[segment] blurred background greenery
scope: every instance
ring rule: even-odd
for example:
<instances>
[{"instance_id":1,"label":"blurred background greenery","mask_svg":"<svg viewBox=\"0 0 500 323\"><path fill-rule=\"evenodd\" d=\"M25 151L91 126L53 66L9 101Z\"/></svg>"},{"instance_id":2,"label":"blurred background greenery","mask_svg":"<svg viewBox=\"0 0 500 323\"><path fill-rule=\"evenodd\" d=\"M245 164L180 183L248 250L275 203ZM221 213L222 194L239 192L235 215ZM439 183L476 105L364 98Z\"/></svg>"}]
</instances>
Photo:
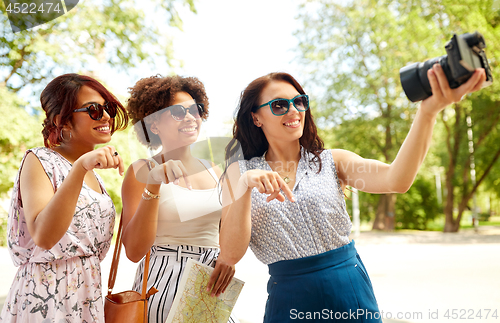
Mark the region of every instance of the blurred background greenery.
<instances>
[{"instance_id":1,"label":"blurred background greenery","mask_svg":"<svg viewBox=\"0 0 500 323\"><path fill-rule=\"evenodd\" d=\"M481 225L500 225L500 162L500 86L498 69L500 53L500 3L495 0L418 0L407 1L395 0L308 1L302 0L296 18L295 36L299 45L295 50L300 76L313 99L312 107L320 133L328 148L348 149L366 158L376 159L389 163L394 159L408 131L418 106L408 101L401 89L398 72L402 66L446 54L444 45L454 33L481 31L487 43L486 51L493 73L494 84L446 109L439 117L434 131L433 144L412 188L405 194L376 195L359 192L361 220L365 229L387 230L408 229L454 232L470 226L475 197ZM41 133L42 112L36 99L45 84L55 76L72 70L98 77L95 70L88 70L91 65L123 71L142 63L152 67L158 59L174 65L172 44L167 31L183 28L179 7L196 13L195 0L146 0L148 10L139 9L134 0L85 0L67 14L36 29L12 34L4 6L0 1L0 142L0 245L5 244L9 192L26 148L43 145ZM112 142L128 165L136 159L141 147L133 145L133 130L129 128L113 136ZM121 179L116 172L100 172L117 207L121 209L120 193ZM471 180L471 155L469 151L468 118L473 137L476 183ZM151 9L163 18L160 24L147 17ZM350 211L353 196L347 201ZM123 103L127 97L118 97Z\"/></svg>"},{"instance_id":2,"label":"blurred background greenery","mask_svg":"<svg viewBox=\"0 0 500 323\"><path fill-rule=\"evenodd\" d=\"M411 125L417 106L406 99L399 81L399 68L410 63L445 55L444 44L456 33L480 31L486 39L488 56L494 79L498 81L500 49L500 10L498 1L454 0L425 1L358 0L339 3L335 1L308 1L304 3L299 18L303 26L295 33L300 41L300 61L308 78L308 86L317 89L315 107L322 134L330 148L336 147L351 150L366 158L376 159L389 163L394 159ZM433 138L433 145L413 186L406 194L370 196L360 192L361 214L365 220L373 221L372 229L391 230L399 228L424 230L432 228L452 232L458 231L462 222L468 226L475 195L477 210L483 221L498 213L500 138L499 81L445 110L438 119ZM474 151L476 183L471 179L471 156L468 135L467 117L470 117Z\"/></svg>"}]
</instances>

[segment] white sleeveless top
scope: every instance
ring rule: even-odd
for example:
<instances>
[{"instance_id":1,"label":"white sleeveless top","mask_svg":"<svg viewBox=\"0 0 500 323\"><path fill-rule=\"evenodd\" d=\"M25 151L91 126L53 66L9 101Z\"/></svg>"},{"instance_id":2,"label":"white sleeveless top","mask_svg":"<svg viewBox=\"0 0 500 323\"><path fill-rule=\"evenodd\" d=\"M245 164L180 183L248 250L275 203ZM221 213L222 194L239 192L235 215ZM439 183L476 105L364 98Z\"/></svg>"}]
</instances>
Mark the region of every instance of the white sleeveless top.
<instances>
[{"instance_id":1,"label":"white sleeveless top","mask_svg":"<svg viewBox=\"0 0 500 323\"><path fill-rule=\"evenodd\" d=\"M213 248L219 248L219 222L221 218L222 208L219 199L218 190L214 182L214 188L199 190L194 189L190 190L181 186L170 183L161 185L160 190L157 231L154 245L160 246L167 245L188 245ZM208 162L204 160L200 161L218 183L218 178ZM157 167L157 162L152 158L148 160L153 161Z\"/></svg>"}]
</instances>

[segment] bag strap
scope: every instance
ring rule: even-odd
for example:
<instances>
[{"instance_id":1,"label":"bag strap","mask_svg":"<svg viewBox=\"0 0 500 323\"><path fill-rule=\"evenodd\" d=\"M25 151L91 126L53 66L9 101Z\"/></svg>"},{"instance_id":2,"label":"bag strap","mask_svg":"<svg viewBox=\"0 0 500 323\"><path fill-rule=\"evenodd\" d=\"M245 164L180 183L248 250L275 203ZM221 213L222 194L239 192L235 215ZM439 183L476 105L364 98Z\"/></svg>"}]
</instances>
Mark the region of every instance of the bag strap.
<instances>
[{"instance_id":1,"label":"bag strap","mask_svg":"<svg viewBox=\"0 0 500 323\"><path fill-rule=\"evenodd\" d=\"M108 295L111 295L116 279L117 271L121 249L122 243L121 239L122 237L122 228L123 210L122 212L119 224L118 233L114 250L111 267L109 275L108 284ZM149 270L150 250L149 250L146 256L145 263L143 278L142 292L141 295L142 299L146 299L146 294L147 282Z\"/></svg>"},{"instance_id":2,"label":"bag strap","mask_svg":"<svg viewBox=\"0 0 500 323\"><path fill-rule=\"evenodd\" d=\"M116 278L117 270L122 243L122 229L123 209L120 217L119 228L112 260L112 262L108 282L108 295L110 295L114 286ZM147 283L149 271L150 253L150 249L146 255L144 268L142 290L141 295L142 299L145 299L151 295L158 291L153 287L148 291L146 291L147 287ZM142 159L145 161L149 171L155 166L153 162L146 159ZM165 162L162 154L163 163Z\"/></svg>"},{"instance_id":3,"label":"bag strap","mask_svg":"<svg viewBox=\"0 0 500 323\"><path fill-rule=\"evenodd\" d=\"M149 271L150 253L151 252L149 249L145 259L145 263L143 276L143 280L141 296L142 299L146 299L147 289L147 283Z\"/></svg>"}]
</instances>

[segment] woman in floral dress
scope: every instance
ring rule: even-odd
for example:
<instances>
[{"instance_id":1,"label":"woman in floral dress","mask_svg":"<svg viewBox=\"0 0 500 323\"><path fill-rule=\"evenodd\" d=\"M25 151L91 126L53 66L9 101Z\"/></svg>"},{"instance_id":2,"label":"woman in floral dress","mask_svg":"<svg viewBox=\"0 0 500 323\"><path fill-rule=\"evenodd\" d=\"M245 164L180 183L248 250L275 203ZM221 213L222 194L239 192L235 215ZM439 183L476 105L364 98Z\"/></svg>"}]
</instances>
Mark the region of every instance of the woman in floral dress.
<instances>
[{"instance_id":1,"label":"woman in floral dress","mask_svg":"<svg viewBox=\"0 0 500 323\"><path fill-rule=\"evenodd\" d=\"M115 215L115 208L98 175L92 169L116 168L122 175L124 170L123 160L111 145L96 149L95 145L108 143L115 130L126 128L128 119L120 102L98 82L90 77L74 74L66 74L56 78L48 84L40 96L41 104L46 116L42 131L45 147L29 149L21 162L21 166L14 184L8 222L8 246L14 264L19 267L1 313L0 322L104 322L104 315L101 283L100 262L108 251L112 237Z\"/></svg>"}]
</instances>

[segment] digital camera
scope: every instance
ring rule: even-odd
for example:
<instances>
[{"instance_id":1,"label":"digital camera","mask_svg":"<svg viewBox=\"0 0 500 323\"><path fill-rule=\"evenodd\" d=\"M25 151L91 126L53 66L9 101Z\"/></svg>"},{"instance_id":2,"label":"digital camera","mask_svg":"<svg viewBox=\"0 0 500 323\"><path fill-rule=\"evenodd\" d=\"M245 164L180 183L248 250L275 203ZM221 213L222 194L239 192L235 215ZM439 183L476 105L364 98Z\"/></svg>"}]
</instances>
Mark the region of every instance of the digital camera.
<instances>
[{"instance_id":1,"label":"digital camera","mask_svg":"<svg viewBox=\"0 0 500 323\"><path fill-rule=\"evenodd\" d=\"M452 89L456 88L467 81L472 75L476 68L484 68L486 75L486 80L483 84L484 87L491 85L493 80L491 72L484 49L486 46L483 35L476 31L474 34L467 33L460 35L455 34L449 42L445 46L447 54L439 57L430 59L422 63L415 63L404 67L400 69L400 78L403 89L410 101L415 102L426 99L432 95L431 87L427 75L427 70L431 68L436 63L440 64Z\"/></svg>"}]
</instances>

